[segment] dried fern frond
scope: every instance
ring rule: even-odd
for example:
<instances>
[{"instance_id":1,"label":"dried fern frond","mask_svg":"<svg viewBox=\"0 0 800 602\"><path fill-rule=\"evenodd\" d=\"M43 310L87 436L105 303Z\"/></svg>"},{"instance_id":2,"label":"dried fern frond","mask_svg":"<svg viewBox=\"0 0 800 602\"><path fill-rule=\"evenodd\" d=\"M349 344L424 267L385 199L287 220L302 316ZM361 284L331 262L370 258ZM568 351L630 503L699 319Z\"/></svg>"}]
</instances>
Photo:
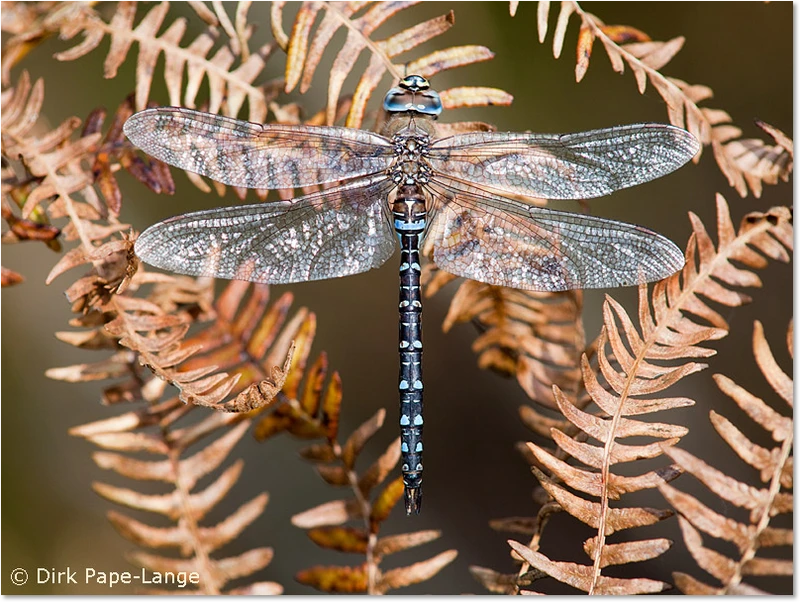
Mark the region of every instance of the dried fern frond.
<instances>
[{"instance_id":1,"label":"dried fern frond","mask_svg":"<svg viewBox=\"0 0 800 602\"><path fill-rule=\"evenodd\" d=\"M15 88L7 90L2 99L3 213L10 230L3 238L4 243L27 239L42 239L54 250L61 251L60 241L79 241L79 245L64 255L54 269L48 282L57 275L80 264L91 264L92 269L66 291L76 311L85 311L108 302L113 292L125 287L132 274L130 260L132 249L129 237L119 235L131 228L115 218L122 205L114 173L124 167L136 178L155 190L172 192L172 178L161 163L137 159L129 143L121 141L121 124L132 109L127 101L120 106L105 136L100 132L106 111L98 110L90 115L82 134L75 136L81 121L76 117L69 118L53 130L41 132L40 112L44 98L44 88L42 79L31 85L28 73L23 71ZM68 217L67 225L59 231L50 225L52 220ZM95 182L103 193L102 198L94 188Z\"/></svg>"},{"instance_id":2,"label":"dried fern frond","mask_svg":"<svg viewBox=\"0 0 800 602\"><path fill-rule=\"evenodd\" d=\"M78 3L61 3L49 1L35 2L8 1L3 4L1 26L3 33L9 36L3 42L2 65L2 85L6 87L11 85L11 71L15 65L27 56L29 52L43 41L58 31L58 20L66 21L84 8Z\"/></svg>"},{"instance_id":3,"label":"dried fern frond","mask_svg":"<svg viewBox=\"0 0 800 602\"><path fill-rule=\"evenodd\" d=\"M39 78L32 86L27 72L23 71L15 87L6 91L2 98L2 155L10 162L18 159L34 181L21 175L16 178L19 182L18 198L22 203L22 217L29 220L44 199L53 199L50 204L50 218L70 213L65 204L77 192L86 202L81 204L82 217L99 217L102 211L99 201L91 186L93 176L83 167L83 163L94 159L93 153L102 138L98 132L73 140L72 135L80 125L80 119L72 117L44 135L37 133L34 128L38 120L44 99L44 82ZM13 187L5 184L4 192Z\"/></svg>"},{"instance_id":4,"label":"dried fern frond","mask_svg":"<svg viewBox=\"0 0 800 602\"><path fill-rule=\"evenodd\" d=\"M714 351L698 344L725 336L728 324L708 302L734 307L750 300L732 287L761 285L753 269L764 268L767 257L788 262L792 241L791 212L782 206L765 213L746 215L737 233L731 222L727 205L721 196L717 197L717 224L719 243L716 249L699 219L691 214L694 232L688 244L684 270L655 285L650 299L645 286L640 287L640 304L638 329L623 307L608 296L604 305L604 326L596 346L598 362L604 386L584 355L582 366L585 389L601 411L594 414L578 408L564 393L554 386L555 399L565 418L583 434L577 438L555 428L550 432L561 451L557 454L532 443L527 444L535 463L532 469L548 494L567 512L597 531L583 546L592 562L591 566L553 561L538 551L538 535L529 546L511 545L524 561L520 576L532 567L580 590L592 593L641 593L659 591L667 584L644 579L611 579L602 572L609 565L646 560L661 555L671 544L661 539L609 544L606 539L615 532L655 523L672 514L668 511L638 507L614 508L610 502L629 492L655 487L681 473L677 467L667 466L630 477L611 472L614 465L659 456L688 432L685 427L663 422L645 422L637 417L693 404L693 400L680 397L653 397L688 375L706 367L692 360L713 355ZM656 440L651 443L623 444L618 440L629 437L647 437ZM619 367L610 361L606 346L611 349ZM567 456L586 467L566 463Z\"/></svg>"},{"instance_id":5,"label":"dried fern frond","mask_svg":"<svg viewBox=\"0 0 800 602\"><path fill-rule=\"evenodd\" d=\"M86 438L107 451L95 454L97 464L133 479L169 482L175 489L168 494L152 495L100 483L94 488L109 500L135 509L163 514L177 523L171 527L155 527L114 511L109 518L123 535L145 548L176 547L183 558L169 558L141 552L132 555L133 561L155 571L193 571L199 573L198 592L209 594L220 593L229 581L252 574L266 566L273 556L270 548L260 548L235 557L213 560L211 553L231 541L261 514L268 498L263 493L214 526L202 527L200 521L236 483L242 469L241 461L228 467L213 483L201 491L194 491L197 480L219 467L248 428L254 412L263 408L277 396L290 368L292 340L302 347L311 344L300 327L314 318L304 309L288 320L291 298L287 293L269 307L267 288L234 281L210 308L212 289L189 278L165 276L140 271L133 277L125 295L113 295L102 314L90 313L74 323L91 329L83 332L60 333L61 340L85 348L118 350L110 357L99 362L48 371L50 377L72 380L126 378L105 389L106 402L147 400L147 406L111 418L74 428L70 433ZM281 586L267 581L233 589L227 593L280 593ZM188 424L182 421L198 404L228 411L209 413ZM202 449L186 456L186 450L202 439L220 431L222 435ZM181 396L194 403L186 405L177 396L162 400L168 381L181 389ZM167 456L163 460L146 461L127 455L141 451ZM186 338L189 325L209 319L211 325ZM146 284L155 283L147 298L131 296ZM240 395L220 408L219 401L232 391ZM273 369L275 359L288 356L282 370ZM232 374L218 373L217 363Z\"/></svg>"},{"instance_id":6,"label":"dried fern frond","mask_svg":"<svg viewBox=\"0 0 800 602\"><path fill-rule=\"evenodd\" d=\"M465 280L454 295L442 328L447 333L455 323L472 321L480 333L471 347L478 356L479 368L494 370L502 374L516 377L521 387L530 398L547 407L556 408L551 388L554 384L573 396L577 395L580 385L580 355L586 345L581 317L582 305L582 291L570 291L555 293L523 291ZM455 277L428 264L422 276L426 297L431 297Z\"/></svg>"},{"instance_id":7,"label":"dried fern frond","mask_svg":"<svg viewBox=\"0 0 800 602\"><path fill-rule=\"evenodd\" d=\"M719 388L735 402L753 421L770 434L777 445L770 449L754 443L730 420L715 412L710 413L711 422L721 437L741 459L760 473L762 488L740 481L687 452L676 448L664 450L684 471L692 474L723 501L749 511L749 521L738 521L729 513L723 516L693 496L667 484L660 485L659 489L678 512L685 543L698 565L718 581L719 585L711 586L683 573L674 573L676 584L684 593L692 595L747 594L763 595L768 593L744 582L746 577L790 577L794 572L792 560L770 557L772 548L793 545L793 535L790 529L772 526L774 516L793 512L793 497L790 491L793 486L793 420L723 375L715 373L714 378ZM793 379L779 367L766 340L761 323L756 320L753 335L753 350L756 361L765 379L783 402L793 408ZM704 546L701 531L712 537L733 543L738 554L726 555Z\"/></svg>"},{"instance_id":8,"label":"dried fern frond","mask_svg":"<svg viewBox=\"0 0 800 602\"><path fill-rule=\"evenodd\" d=\"M297 326L308 314L302 309L287 326L282 339L276 344L277 333L284 324L292 296L287 294L267 310L269 297L266 286L255 286L247 304L240 308L249 286L241 281L233 281L216 302L212 313L209 309L210 287L196 284L191 278L162 276L140 272L131 281L130 290L135 291L148 282L161 281L148 298L120 295L113 297L113 306L105 306L104 320L85 333L59 333L58 338L79 346L98 345L113 348L119 345L133 352L120 351L110 358L97 362L53 369L46 372L49 377L73 382L132 374L134 381L115 386L105 392L106 401L118 400L120 391L126 391L125 400L142 398L132 396L139 378L135 364L146 366L164 382L179 388L181 401L226 412L249 412L267 407L271 404L284 384L291 365L292 346L287 337L298 336ZM211 319L209 326L186 339L190 325ZM62 261L50 275L59 274L64 266ZM64 257L75 258L76 254L71 253ZM235 397L225 401L232 393ZM75 325L87 325L79 321Z\"/></svg>"},{"instance_id":9,"label":"dried fern frond","mask_svg":"<svg viewBox=\"0 0 800 602\"><path fill-rule=\"evenodd\" d=\"M402 496L404 487L400 476L381 487L395 468L400 456L399 439L394 440L382 455L361 472L355 466L365 446L383 425L386 410L381 410L355 430L341 442L339 428L342 399L341 381L337 371L329 375L327 356L323 353L309 366L310 344L298 344L294 355L293 368L280 393L280 402L274 410L260 420L255 431L256 437L263 440L285 431L299 438L323 440L303 449L300 454L313 464L321 477L331 486L349 488L351 496L335 500L297 514L291 519L294 525L307 530L308 537L321 548L362 555L364 560L355 566L312 566L295 575L298 581L325 592L378 594L430 579L455 558L456 552L451 550L406 567L382 570L380 564L389 555L433 541L441 535L438 531L422 531L379 537L381 526ZM315 326L314 319L306 319L299 330L309 334L298 339L311 343Z\"/></svg>"},{"instance_id":10,"label":"dried fern frond","mask_svg":"<svg viewBox=\"0 0 800 602\"><path fill-rule=\"evenodd\" d=\"M429 78L445 70L491 59L494 55L489 49L482 46L461 46L438 50L406 63L404 67L393 62L395 58L446 32L454 23L453 12L423 22L380 40L374 40L371 35L399 12L417 3L409 2L304 2L297 15L290 35L286 34L282 27L284 2L273 2L271 17L273 34L279 45L287 52L286 91L291 91L299 85L301 93L308 91L316 70L332 38L341 27L347 29L347 38L334 61L329 78L326 123L331 126L335 121L343 84L352 71L360 54L366 50L370 55L369 64L359 78L345 122L346 127L361 127L368 102L383 77L388 73L396 83L405 73L416 74ZM440 92L444 108L482 106L488 104L510 104L511 96L504 91L491 88L464 87ZM324 15L316 30L312 31L317 16L324 11Z\"/></svg>"},{"instance_id":11,"label":"dried fern frond","mask_svg":"<svg viewBox=\"0 0 800 602\"><path fill-rule=\"evenodd\" d=\"M71 429L71 434L84 437L105 451L96 452L93 457L98 466L135 480L166 482L175 488L164 494L144 494L136 490L98 482L94 484L95 491L110 501L135 510L164 515L175 524L167 527L156 527L113 510L108 515L111 522L124 537L145 548L173 548L180 556L170 557L139 551L130 554L132 562L156 572L183 572L196 575L196 580L190 582L200 594L220 594L229 581L250 575L268 566L273 556L272 548L256 548L236 556L213 558L211 554L229 543L262 514L269 497L264 492L242 505L223 520L212 526L202 526L201 521L222 499L239 479L244 464L241 460L229 465L212 483L201 490L195 489L198 481L221 466L249 426L249 421L245 420L192 455L186 455L186 448L197 440L189 430L177 435L173 423L182 415L171 401L111 419L94 422ZM262 582L224 592L233 594L256 593L281 593L282 587L274 582ZM164 457L154 460L141 460L128 455L143 452ZM153 432L141 431L146 426L157 426ZM147 593L171 593L163 590Z\"/></svg>"},{"instance_id":12,"label":"dried fern frond","mask_svg":"<svg viewBox=\"0 0 800 602\"><path fill-rule=\"evenodd\" d=\"M104 71L105 78L114 78L132 46L138 45L135 104L137 111L146 108L157 60L163 52L165 59L164 76L170 103L175 106L195 108L199 91L204 80L208 79L209 91L208 111L236 117L247 99L250 120L261 123L266 120L268 99L264 87L252 83L260 75L275 46L268 43L251 53L245 48L252 28L242 27L232 32L227 26L227 18L221 6L210 19L206 11L202 14L213 23L187 45L181 45L188 26L187 20L181 17L172 21L164 32L159 33L167 18L169 2L161 2L149 9L135 25L138 2L120 2L109 22L105 22L94 8L87 4L67 19L58 19L59 33L63 39L70 39L79 34L85 36L80 44L55 55L56 59L64 61L74 60L94 50L108 36L111 40L111 46L105 62ZM219 24L224 23L222 30L232 37L209 56L220 36ZM245 10L251 3L242 3ZM238 59L238 67L232 67Z\"/></svg>"},{"instance_id":13,"label":"dried fern frond","mask_svg":"<svg viewBox=\"0 0 800 602\"><path fill-rule=\"evenodd\" d=\"M186 559L168 558L145 553L134 554L135 561L154 570L198 571L202 574L201 592L218 593L233 579L251 574L268 563L272 552L261 548L234 559L212 560L209 553L231 540L262 512L267 497L261 496L215 527L202 528L197 522L233 484L240 468L230 468L206 491L194 492L196 481L220 464L246 429L252 416L277 400L281 402L275 415L263 419L261 430L272 419L282 420L284 409L302 397L301 411L309 410L315 384L326 375L319 362L301 396L298 391L314 334L315 317L304 310L287 322L291 298L288 294L269 308L266 288L233 283L213 306L211 283L152 273L136 264L128 225L117 221L121 200L114 173L127 167L155 190L171 191L172 181L160 179L157 167L142 162L119 135L120 125L132 111L131 101L121 107L105 136L100 132L105 114L101 110L91 114L78 145L71 140L80 122L75 118L42 139L35 137L31 128L38 119L43 91L41 82L32 88L24 75L17 88L4 94L3 154L19 156L36 178L21 197L31 218L70 217L63 237L79 244L66 253L49 274L48 283L76 268L87 269L66 292L78 317L71 322L80 330L58 333L61 340L77 347L106 351L104 360L49 370L49 377L70 381L110 380L103 392L104 403L145 402L146 407L73 430L109 451L96 456L97 463L130 478L167 481L176 488L172 494L153 496L100 484L97 489L109 498L138 509L160 512L176 520L176 527L158 528L114 512L110 517L123 534L145 547L175 546ZM427 532L377 539L378 529L398 499L403 487L399 480L381 488L363 519L371 540L368 566L375 568L366 581L371 591L386 591L429 578L455 557L453 551L411 566L377 573L378 562L393 552L423 544L439 535ZM368 424L337 445L341 385L334 383L317 402L324 410L318 420L314 411L301 415L298 431L308 437L323 433L353 475L353 463L372 433ZM398 460L397 443L357 477L355 487L363 497L380 487ZM197 404L230 411L212 413L188 425L183 420ZM185 451L202 438L217 431L224 433L217 442L188 457ZM161 12L149 13L136 30L156 36ZM142 451L163 454L166 459L148 463L128 455ZM239 592L276 591L275 584L256 584ZM178 386L181 396L162 400L168 383ZM18 232L34 232L33 226L17 221ZM187 337L190 327L203 322L211 323ZM75 55L88 50L97 40L89 41ZM134 13L129 5L124 5L128 22ZM313 535L324 539L324 524ZM47 193L31 201L31 196L41 189ZM45 157L45 171L34 171ZM131 36L129 25L117 35ZM335 471L319 470L333 480ZM307 578L322 574L311 568ZM222 401L239 392L231 402ZM73 174L77 183L66 181Z\"/></svg>"},{"instance_id":14,"label":"dried fern frond","mask_svg":"<svg viewBox=\"0 0 800 602\"><path fill-rule=\"evenodd\" d=\"M581 22L577 46L576 81L580 82L587 70L595 41L600 41L615 71L623 74L626 64L635 77L640 94L644 94L648 80L665 102L670 123L688 130L705 145L711 145L717 164L731 186L744 198L750 189L755 197L760 197L763 184L775 184L780 180L787 181L793 167L793 156L779 144L771 147L758 139L742 139L742 130L732 124L732 117L723 110L697 106L703 101L712 97L713 93L707 86L687 83L679 79L663 75L661 71L681 49L685 40L680 36L666 42L652 41L648 35L632 27L624 25L605 25L598 17L583 10L577 2L563 1L553 35L553 56L560 58L571 15L577 15ZM537 25L540 44L547 38L550 1L538 2ZM694 161L699 161L699 152Z\"/></svg>"},{"instance_id":15,"label":"dried fern frond","mask_svg":"<svg viewBox=\"0 0 800 602\"><path fill-rule=\"evenodd\" d=\"M108 209L114 216L118 216L121 209L122 195L116 179L116 171L121 167L154 192L170 195L174 194L175 187L169 170L165 164L151 157L143 157L126 138L123 131L123 124L134 112L133 97L129 96L116 110L111 123L97 150L92 170L94 181L102 196ZM100 107L90 113L85 122L82 133L83 137L100 132L108 112Z\"/></svg>"},{"instance_id":16,"label":"dried fern frond","mask_svg":"<svg viewBox=\"0 0 800 602\"><path fill-rule=\"evenodd\" d=\"M79 137L74 137L81 122L77 117L70 118L54 129L45 133L39 132L40 112L44 98L43 80L39 79L32 86L27 72L23 71L16 86L3 95L2 152L5 166L3 172L3 216L10 230L3 238L4 243L27 239L43 240L57 252L61 249L57 236L68 242L79 240L81 244L62 258L60 265L63 271L89 260L95 267L95 281L88 277L67 294L73 301L87 293L94 282L96 298L105 297L103 290L118 286L126 277L127 258L125 252L130 250L124 240L106 240L130 228L116 219L121 207L121 198L114 173L123 167L138 180L154 190L171 194L174 188L170 174L161 162L138 158L129 142L122 140L121 124L133 112L129 102L122 102L104 136L101 132L106 110L99 109L91 113ZM50 221L67 216L70 222L61 230L52 227ZM107 260L109 269L104 272L100 264ZM93 184L97 184L103 196L98 195Z\"/></svg>"},{"instance_id":17,"label":"dried fern frond","mask_svg":"<svg viewBox=\"0 0 800 602\"><path fill-rule=\"evenodd\" d=\"M82 137L73 143L71 136L81 121L74 117L43 137L34 133L43 99L42 80L31 86L26 72L22 73L17 88L3 96L3 156L18 159L32 177L20 176L4 180L3 216L17 225L16 238L38 230L41 239L49 218L70 217L62 235L67 242L77 240L81 243L63 255L47 277L48 284L62 274L79 266L89 266L89 270L65 291L74 311L85 315L73 324L90 329L81 333L61 333L62 340L81 347L113 349L116 353L103 361L50 370L50 377L73 381L137 374L136 362L146 364L167 381L181 388L183 399L232 411L249 411L268 404L276 395L285 377L287 345L278 364L256 365L260 356L255 349L242 349L241 357L254 358L250 367L234 366L247 377L240 383L243 393L231 401L217 406L234 387L241 374L228 375L216 372L213 353L184 365L188 357L207 347L182 342L191 324L210 309L210 301L190 279L178 279L137 270L131 237L123 233L131 227L116 220L121 198L113 173L122 166L154 190L171 193L174 185L162 163L138 159L129 143L121 141L121 125L133 110L129 101L121 105L105 137L100 132L105 111L92 112ZM128 381L105 390L106 402L136 398L137 382ZM134 291L152 282L160 282L167 292L157 290L150 299L117 294L130 285ZM268 297L264 291L252 296L260 302L250 305L242 320L257 320L265 309ZM22 214L30 216L24 228L8 206L18 201L22 202ZM91 183L95 182L103 192L106 202L102 203ZM266 316L265 329L274 326L275 314ZM188 309L175 311L178 297ZM216 331L217 343L223 335ZM224 300L236 297L232 292ZM136 352L124 351L120 345Z\"/></svg>"},{"instance_id":18,"label":"dried fern frond","mask_svg":"<svg viewBox=\"0 0 800 602\"><path fill-rule=\"evenodd\" d=\"M308 312L301 308L289 323L285 323L292 300L291 294L285 294L270 306L268 288L261 285L249 286L246 282L232 281L215 302L215 318L208 327L187 338L181 337L178 345L172 343L162 346L127 329L120 343L139 352L140 362L150 367L162 378L179 388L183 401L227 412L249 412L267 407L272 403L285 382L292 360L292 345L290 337L300 337L298 344L304 344L303 333L299 331L299 325L306 317ZM229 401L222 401L231 391L237 396ZM245 304L244 299L249 291L251 295Z\"/></svg>"},{"instance_id":19,"label":"dried fern frond","mask_svg":"<svg viewBox=\"0 0 800 602\"><path fill-rule=\"evenodd\" d=\"M248 120L259 123L266 121L269 106L279 92L275 81L260 85L255 83L276 47L274 43L267 43L252 53L247 45L253 26L245 24L250 3L240 3L236 15L237 26L231 23L221 3L213 3L213 12L200 3L192 3L193 8L208 26L188 44L182 45L188 25L187 19L179 16L160 34L161 27L167 22L170 5L166 2L155 4L134 26L139 2L119 2L109 22L105 22L93 7L85 5L66 16L61 8L54 9L43 19L65 39L70 39L80 33L85 37L79 45L55 55L58 60L69 61L77 59L97 48L106 37L110 37L111 44L104 66L105 78L114 78L133 45L138 46L136 77L135 108L142 111L147 105L157 62L163 52L165 63L164 76L170 105L196 108L203 83L208 80L209 99L203 106L209 111L237 118L247 100ZM188 174L189 179L201 190L207 192L212 189L197 174ZM220 196L224 194L225 186L213 183ZM235 189L239 198L244 198L244 189ZM229 38L219 46L223 31Z\"/></svg>"}]
</instances>

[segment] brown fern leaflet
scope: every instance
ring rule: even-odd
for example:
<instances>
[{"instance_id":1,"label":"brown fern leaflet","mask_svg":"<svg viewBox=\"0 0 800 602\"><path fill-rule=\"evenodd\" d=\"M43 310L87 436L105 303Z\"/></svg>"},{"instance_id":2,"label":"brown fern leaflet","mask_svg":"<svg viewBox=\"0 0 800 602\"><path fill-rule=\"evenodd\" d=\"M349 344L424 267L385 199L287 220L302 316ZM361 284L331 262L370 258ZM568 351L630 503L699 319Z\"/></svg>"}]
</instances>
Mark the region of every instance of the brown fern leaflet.
<instances>
[{"instance_id":1,"label":"brown fern leaflet","mask_svg":"<svg viewBox=\"0 0 800 602\"><path fill-rule=\"evenodd\" d=\"M452 299L443 327L446 333L458 322L472 321L480 333L471 347L478 355L478 367L485 369L491 369L501 374L515 377L526 394L533 400L547 407L556 408L552 390L553 384L574 396L581 390L580 356L586 344L581 317L583 294L579 289L554 293L520 290L467 280L462 283ZM431 297L455 277L429 263L422 272L426 296ZM521 411L525 414L530 410L526 406Z\"/></svg>"}]
</instances>

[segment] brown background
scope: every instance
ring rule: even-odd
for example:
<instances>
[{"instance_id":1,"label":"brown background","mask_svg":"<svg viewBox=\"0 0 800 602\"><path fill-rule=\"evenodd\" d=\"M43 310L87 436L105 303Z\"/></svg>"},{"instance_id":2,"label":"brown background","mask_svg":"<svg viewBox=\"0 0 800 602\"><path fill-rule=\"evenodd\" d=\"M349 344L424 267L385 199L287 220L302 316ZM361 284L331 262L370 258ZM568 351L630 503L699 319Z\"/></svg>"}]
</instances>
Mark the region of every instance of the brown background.
<instances>
[{"instance_id":1,"label":"brown background","mask_svg":"<svg viewBox=\"0 0 800 602\"><path fill-rule=\"evenodd\" d=\"M54 383L42 375L47 368L99 359L95 353L78 351L54 339L53 332L68 329L69 306L63 295L69 276L46 287L42 281L58 257L40 245L4 246L3 264L26 275L27 283L2 292L2 572L0 584L3 593L113 593L104 588L77 586L12 586L7 576L16 567L92 568L121 571L131 568L123 556L134 547L114 532L104 515L113 506L90 491L91 481L125 482L93 465L90 445L66 434L67 428L123 411L99 405L99 385ZM444 336L440 329L453 286L425 304L426 494L423 515L408 520L398 507L386 527L387 533L423 529L442 529L443 539L391 560L405 565L454 547L460 557L431 582L404 591L408 593L481 593L466 568L474 564L510 572L506 535L490 530L488 519L536 513L530 496L536 482L515 450L514 442L532 438L518 419L518 407L528 401L515 382L477 369L470 345L476 333L467 324ZM385 29L387 34L453 8L457 25L434 45L485 44L497 54L494 61L442 74L434 83L438 89L467 84L503 87L516 97L512 107L463 111L444 120L479 119L496 124L500 130L573 131L640 121L667 121L664 103L652 88L639 96L632 74L615 75L599 45L583 83L574 82L574 53L578 19L573 18L561 60L552 58L550 35L543 46L536 40L534 3L522 3L514 20L503 2L435 3L406 10ZM792 134L792 6L786 3L587 3L584 7L609 24L633 25L659 40L685 35L685 49L662 71L686 81L711 86L716 96L704 104L728 111L747 136L762 136L752 121L759 118ZM391 260L383 269L351 278L274 288L273 298L291 288L298 306L308 306L318 315L316 351L327 350L332 367L342 374L345 396L342 432L348 432L383 406L388 409L387 423L366 453L373 458L395 437L397 359L396 266ZM262 490L272 494L266 511L244 535L222 551L232 554L264 544L275 547L276 559L258 578L280 581L291 594L312 592L292 581L294 572L316 563L344 564L358 560L320 550L288 522L291 515L337 496L296 454L299 445L285 436L261 445L246 436L232 455L246 459L243 477L209 520L216 521ZM766 333L782 366L790 366L783 342L792 310L792 267L772 264L761 273L766 290L753 292L754 305L722 311L733 330L706 372L688 378L669 395L692 395L699 407L662 417L691 427L681 446L743 479L754 477L708 427L707 414L712 407L747 427L747 419L714 387L710 374L723 371L766 399L773 399L752 360L750 340L754 318L765 321ZM727 196L736 224L746 212L792 202L792 189L785 184L767 189L762 199L741 198L728 186L707 148L699 166L690 165L668 178L591 203L594 213L653 227L684 247L690 232L687 211L695 211L713 232L714 193ZM102 80L102 62L109 43L75 63L57 63L51 54L73 45L51 40L34 51L22 64L34 77L45 77L45 113L54 125L71 115L85 116L95 106L115 107L130 91L135 61L130 55L117 79ZM182 212L236 202L200 193L177 171L178 194L173 198L152 196L125 176L123 219L140 230L157 220ZM665 535L676 540L674 548L660 559L614 573L670 580L670 570L683 570L704 578L687 554L674 521L627 534L640 539ZM558 559L587 562L579 543L592 534L570 517L557 517L545 532L544 551L559 549ZM603 290L586 294L585 324L590 338L599 331ZM306 104L315 110L322 107L326 69L320 68ZM250 16L263 18L258 37L268 36L268 6L255 5ZM706 496L714 510L742 519L736 508ZM629 503L666 507L659 494L632 498ZM635 291L612 291L633 312ZM686 476L679 487L702 495L702 487ZM278 56L266 68L270 78L279 74L284 64ZM158 84L150 97L163 102L167 96ZM563 590L551 582L536 589ZM750 435L769 446L762 432Z\"/></svg>"}]
</instances>

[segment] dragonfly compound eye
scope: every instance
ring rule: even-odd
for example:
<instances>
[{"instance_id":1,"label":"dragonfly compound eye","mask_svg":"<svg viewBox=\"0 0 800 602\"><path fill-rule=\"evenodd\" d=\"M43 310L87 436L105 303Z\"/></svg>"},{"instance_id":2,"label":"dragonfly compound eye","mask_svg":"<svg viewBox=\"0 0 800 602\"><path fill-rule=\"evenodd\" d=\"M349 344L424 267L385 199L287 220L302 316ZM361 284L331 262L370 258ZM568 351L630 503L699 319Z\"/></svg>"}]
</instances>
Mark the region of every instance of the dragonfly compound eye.
<instances>
[{"instance_id":1,"label":"dragonfly compound eye","mask_svg":"<svg viewBox=\"0 0 800 602\"><path fill-rule=\"evenodd\" d=\"M416 92L400 87L396 87L391 89L386 95L383 102L383 109L389 113L416 113L436 117L442 113L442 103L438 93L432 90L424 92Z\"/></svg>"}]
</instances>

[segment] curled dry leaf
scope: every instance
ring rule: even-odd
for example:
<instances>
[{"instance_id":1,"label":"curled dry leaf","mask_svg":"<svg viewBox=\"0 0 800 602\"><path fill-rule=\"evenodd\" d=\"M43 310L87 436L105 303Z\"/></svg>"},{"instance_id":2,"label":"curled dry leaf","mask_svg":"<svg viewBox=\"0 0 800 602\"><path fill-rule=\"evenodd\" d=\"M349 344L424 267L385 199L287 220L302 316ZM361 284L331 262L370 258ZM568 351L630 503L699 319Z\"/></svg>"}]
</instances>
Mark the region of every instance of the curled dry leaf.
<instances>
[{"instance_id":1,"label":"curled dry leaf","mask_svg":"<svg viewBox=\"0 0 800 602\"><path fill-rule=\"evenodd\" d=\"M283 368L273 367L269 378L249 386L238 394L235 399L214 408L225 411L236 412L248 412L263 408L272 403L284 385L291 363L294 347L294 342L288 352Z\"/></svg>"}]
</instances>

